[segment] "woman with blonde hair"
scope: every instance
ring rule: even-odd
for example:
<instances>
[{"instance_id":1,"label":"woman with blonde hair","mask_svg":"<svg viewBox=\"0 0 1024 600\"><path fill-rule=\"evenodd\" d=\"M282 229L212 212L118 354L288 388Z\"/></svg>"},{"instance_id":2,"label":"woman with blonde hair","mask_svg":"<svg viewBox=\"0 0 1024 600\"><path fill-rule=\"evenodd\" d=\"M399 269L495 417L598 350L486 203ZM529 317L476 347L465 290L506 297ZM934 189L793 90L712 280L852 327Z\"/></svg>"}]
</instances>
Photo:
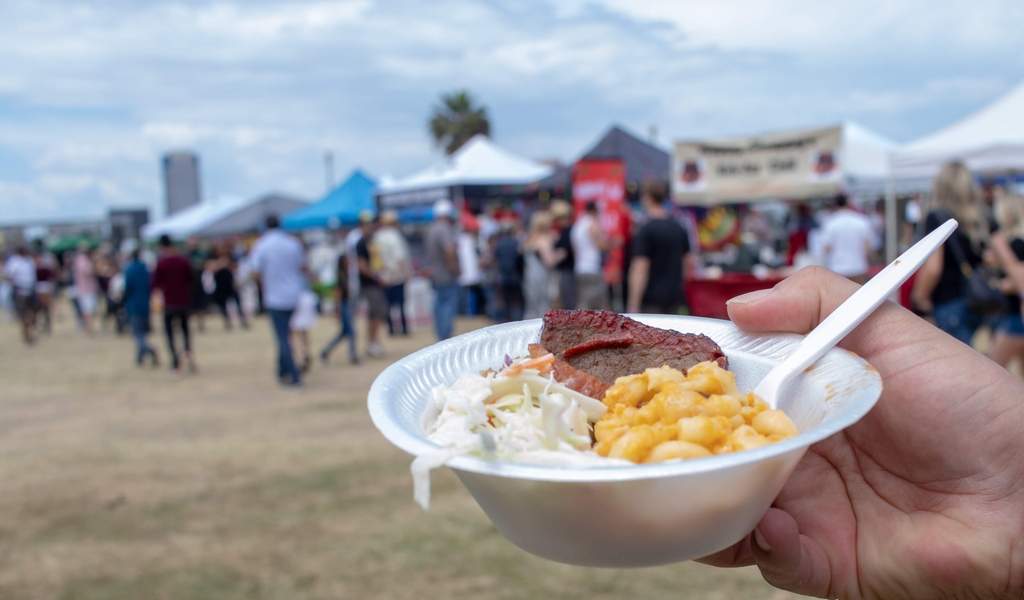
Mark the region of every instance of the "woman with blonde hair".
<instances>
[{"instance_id":1,"label":"woman with blonde hair","mask_svg":"<svg viewBox=\"0 0 1024 600\"><path fill-rule=\"evenodd\" d=\"M528 234L522 245L522 251L524 262L523 291L525 299L524 319L541 318L550 305L551 295L551 270L565 256L565 251L555 248L556 236L553 229L553 216L547 211L537 211L530 217Z\"/></svg>"},{"instance_id":2,"label":"woman with blonde hair","mask_svg":"<svg viewBox=\"0 0 1024 600\"><path fill-rule=\"evenodd\" d=\"M1021 361L1021 367L1024 368L1024 322L1021 311L1021 289L1009 280L1006 289L1010 307L1009 313L1001 317L997 325L990 357L995 362L1005 368L1015 357ZM998 195L996 198L995 211L1000 233L1006 240L1013 253L1018 272L1024 259L1024 196L1016 195Z\"/></svg>"},{"instance_id":3,"label":"woman with blonde hair","mask_svg":"<svg viewBox=\"0 0 1024 600\"><path fill-rule=\"evenodd\" d=\"M933 254L918 273L912 293L912 299L919 309L932 314L938 327L968 345L972 337L983 321L984 316L973 312L968 306L965 294L963 267L976 268L982 261L982 254L988 243L992 227L984 212L982 194L970 171L960 162L951 162L944 167L934 180L931 207L925 221L925 233L930 233L951 217L957 220L959 227L943 245L942 250Z\"/></svg>"}]
</instances>

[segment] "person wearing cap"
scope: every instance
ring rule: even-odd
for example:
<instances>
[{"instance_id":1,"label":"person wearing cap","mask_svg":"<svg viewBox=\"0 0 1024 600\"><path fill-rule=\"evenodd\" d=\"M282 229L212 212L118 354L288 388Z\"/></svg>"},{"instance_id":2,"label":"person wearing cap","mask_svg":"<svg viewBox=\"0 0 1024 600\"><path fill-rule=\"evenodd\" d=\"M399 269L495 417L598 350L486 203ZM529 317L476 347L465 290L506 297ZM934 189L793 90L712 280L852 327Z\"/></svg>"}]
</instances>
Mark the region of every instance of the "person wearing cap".
<instances>
[{"instance_id":1,"label":"person wearing cap","mask_svg":"<svg viewBox=\"0 0 1024 600\"><path fill-rule=\"evenodd\" d=\"M373 244L376 248L380 258L381 268L379 274L384 286L384 292L387 302L387 323L390 336L395 334L394 313L393 309L397 308L402 335L408 335L407 323L404 309L405 295L405 284L410 274L410 252L408 243L397 227L398 215L395 210L385 210L381 214L378 228L373 237Z\"/></svg>"},{"instance_id":2,"label":"person wearing cap","mask_svg":"<svg viewBox=\"0 0 1024 600\"><path fill-rule=\"evenodd\" d=\"M438 200L433 206L433 222L426 233L425 244L426 262L436 295L434 313L437 336L441 340L451 337L455 317L458 310L460 289L458 282L460 271L457 252L457 236L454 223L455 207L449 200Z\"/></svg>"},{"instance_id":3,"label":"person wearing cap","mask_svg":"<svg viewBox=\"0 0 1024 600\"><path fill-rule=\"evenodd\" d=\"M388 306L384 291L385 284L380 275L381 265L380 257L374 239L375 220L372 214L360 213L360 227L362 235L355 247L361 298L367 303L369 318L367 334L368 338L367 355L374 359L384 357L384 350L379 341L380 324L388 317Z\"/></svg>"},{"instance_id":4,"label":"person wearing cap","mask_svg":"<svg viewBox=\"0 0 1024 600\"><path fill-rule=\"evenodd\" d=\"M266 231L253 246L250 257L252 275L262 282L264 305L271 320L277 343L278 354L277 375L281 385L299 386L301 382L300 373L294 361L289 340L289 325L303 291L307 288L305 253L301 241L280 229L278 217L271 215L266 220Z\"/></svg>"}]
</instances>

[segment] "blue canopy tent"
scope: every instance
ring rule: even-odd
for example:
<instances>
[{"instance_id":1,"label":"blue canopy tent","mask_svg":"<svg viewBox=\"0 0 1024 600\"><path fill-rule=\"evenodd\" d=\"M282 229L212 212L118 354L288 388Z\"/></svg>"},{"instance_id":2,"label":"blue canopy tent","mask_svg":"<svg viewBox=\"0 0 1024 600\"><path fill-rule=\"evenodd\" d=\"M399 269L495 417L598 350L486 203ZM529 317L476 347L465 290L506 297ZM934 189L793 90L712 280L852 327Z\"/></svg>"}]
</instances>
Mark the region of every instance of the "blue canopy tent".
<instances>
[{"instance_id":1,"label":"blue canopy tent","mask_svg":"<svg viewBox=\"0 0 1024 600\"><path fill-rule=\"evenodd\" d=\"M374 189L377 183L357 169L349 177L345 182L317 202L288 214L282 220L283 229L295 231L316 228L333 228L357 224L359 212L366 210L375 211Z\"/></svg>"}]
</instances>

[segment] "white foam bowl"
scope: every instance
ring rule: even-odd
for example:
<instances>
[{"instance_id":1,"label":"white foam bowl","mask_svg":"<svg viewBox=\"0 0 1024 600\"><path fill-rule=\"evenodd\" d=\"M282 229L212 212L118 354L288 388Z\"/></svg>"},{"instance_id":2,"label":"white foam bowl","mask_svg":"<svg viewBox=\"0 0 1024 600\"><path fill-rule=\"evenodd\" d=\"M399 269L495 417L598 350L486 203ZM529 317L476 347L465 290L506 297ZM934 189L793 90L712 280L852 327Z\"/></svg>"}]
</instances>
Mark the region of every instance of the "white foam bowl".
<instances>
[{"instance_id":1,"label":"white foam bowl","mask_svg":"<svg viewBox=\"0 0 1024 600\"><path fill-rule=\"evenodd\" d=\"M792 419L801 433L796 437L755 450L679 462L629 466L576 468L530 465L466 456L455 458L448 463L497 528L511 542L530 553L561 563L598 567L638 567L659 565L697 558L727 548L749 534L763 516L809 446L855 423L873 407L883 389L879 374L859 356L835 348L784 389L778 404ZM371 419L384 436L402 450L417 455L439 449L425 435L420 420L433 386L452 384L461 374L500 366L505 355L527 355L527 345L539 339L540 319L488 327L431 346L392 364L373 382L368 401ZM677 316L633 315L639 321L655 327L708 335L723 348L741 390L750 390L794 349L801 337L789 334L751 335L738 330L729 321Z\"/></svg>"}]
</instances>

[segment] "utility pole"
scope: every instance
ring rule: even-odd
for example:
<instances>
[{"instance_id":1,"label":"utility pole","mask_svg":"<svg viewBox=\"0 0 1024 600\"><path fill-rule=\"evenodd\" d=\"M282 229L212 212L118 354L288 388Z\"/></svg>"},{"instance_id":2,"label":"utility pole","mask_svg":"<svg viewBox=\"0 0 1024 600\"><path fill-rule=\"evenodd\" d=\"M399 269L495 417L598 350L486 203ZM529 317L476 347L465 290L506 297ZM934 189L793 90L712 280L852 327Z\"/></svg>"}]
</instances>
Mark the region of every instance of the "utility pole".
<instances>
[{"instance_id":1,"label":"utility pole","mask_svg":"<svg viewBox=\"0 0 1024 600\"><path fill-rule=\"evenodd\" d=\"M329 150L325 152L324 158L325 168L326 190L328 193L333 190L335 183L334 173L333 156L333 152Z\"/></svg>"}]
</instances>

